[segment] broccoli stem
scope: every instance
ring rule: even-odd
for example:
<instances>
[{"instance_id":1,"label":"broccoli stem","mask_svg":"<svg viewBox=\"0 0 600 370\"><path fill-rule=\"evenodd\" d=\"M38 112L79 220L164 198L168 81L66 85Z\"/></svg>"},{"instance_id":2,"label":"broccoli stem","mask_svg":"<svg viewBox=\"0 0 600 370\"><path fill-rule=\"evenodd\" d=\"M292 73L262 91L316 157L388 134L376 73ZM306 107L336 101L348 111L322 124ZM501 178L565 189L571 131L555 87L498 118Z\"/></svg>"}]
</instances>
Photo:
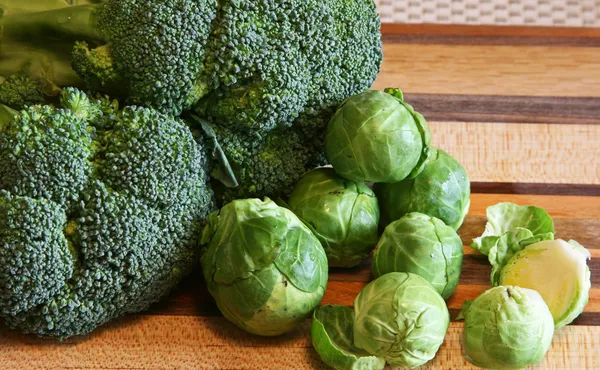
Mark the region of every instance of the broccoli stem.
<instances>
[{"instance_id":1,"label":"broccoli stem","mask_svg":"<svg viewBox=\"0 0 600 370\"><path fill-rule=\"evenodd\" d=\"M78 6L67 6L62 8L39 12L9 14L5 11L4 15L1 19L2 32L0 41L4 42L5 39L20 40L37 43L45 39L67 38L75 40L93 40L98 42L102 42L102 38L96 28L96 20L95 9L99 5L89 4Z\"/></svg>"}]
</instances>

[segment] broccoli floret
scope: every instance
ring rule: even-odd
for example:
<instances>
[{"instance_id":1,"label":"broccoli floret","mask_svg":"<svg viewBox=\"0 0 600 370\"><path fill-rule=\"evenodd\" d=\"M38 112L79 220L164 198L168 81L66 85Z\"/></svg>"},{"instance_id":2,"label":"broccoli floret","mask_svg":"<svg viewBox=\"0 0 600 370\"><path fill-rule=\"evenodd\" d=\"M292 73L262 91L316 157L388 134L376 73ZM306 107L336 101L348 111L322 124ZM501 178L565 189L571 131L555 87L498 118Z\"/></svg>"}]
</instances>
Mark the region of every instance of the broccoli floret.
<instances>
[{"instance_id":1,"label":"broccoli floret","mask_svg":"<svg viewBox=\"0 0 600 370\"><path fill-rule=\"evenodd\" d=\"M86 333L118 316L142 310L161 298L192 269L197 256L196 240L204 219L213 208L212 192L207 185L207 165L202 142L196 141L183 121L152 109L130 106L116 112L114 103L106 99L92 101L77 89L65 89L61 96L62 108L47 106L30 107L18 114L0 133L0 246L0 315L10 327L47 337L63 338Z\"/></svg>"},{"instance_id":2,"label":"broccoli floret","mask_svg":"<svg viewBox=\"0 0 600 370\"><path fill-rule=\"evenodd\" d=\"M378 17L373 1L347 0L313 1L299 0L268 0L240 1L227 0L220 2L219 15L207 48L206 73L211 92L198 103L197 110L199 114L220 124L234 125L253 130L269 130L281 126L290 126L304 109L321 109L339 104L342 100L371 86L378 72L382 59L382 51Z\"/></svg>"},{"instance_id":3,"label":"broccoli floret","mask_svg":"<svg viewBox=\"0 0 600 370\"><path fill-rule=\"evenodd\" d=\"M14 109L21 110L26 106L40 104L44 103L45 99L42 89L39 83L23 73L17 73L6 78L0 77L0 103L11 107Z\"/></svg>"},{"instance_id":4,"label":"broccoli floret","mask_svg":"<svg viewBox=\"0 0 600 370\"><path fill-rule=\"evenodd\" d=\"M289 194L300 176L308 170L325 163L319 141L314 141L312 136L306 136L294 128L283 128L271 131L262 136L257 136L225 127L214 126L214 130L237 180L239 181L239 186L230 188L214 182L213 187L219 199L224 203L237 199L261 196L265 194L275 197Z\"/></svg>"},{"instance_id":5,"label":"broccoli floret","mask_svg":"<svg viewBox=\"0 0 600 370\"><path fill-rule=\"evenodd\" d=\"M128 98L130 103L151 106L167 113L178 115L197 101L204 92L205 87L199 78L203 70L205 45L209 36L212 22L216 14L216 0L178 0L156 1L114 0L96 8L91 12L90 17L95 22L90 22L90 27L96 25L106 44L92 50L84 43L78 43L74 49L73 67L86 81L91 88L102 89L113 94L118 92Z\"/></svg>"}]
</instances>

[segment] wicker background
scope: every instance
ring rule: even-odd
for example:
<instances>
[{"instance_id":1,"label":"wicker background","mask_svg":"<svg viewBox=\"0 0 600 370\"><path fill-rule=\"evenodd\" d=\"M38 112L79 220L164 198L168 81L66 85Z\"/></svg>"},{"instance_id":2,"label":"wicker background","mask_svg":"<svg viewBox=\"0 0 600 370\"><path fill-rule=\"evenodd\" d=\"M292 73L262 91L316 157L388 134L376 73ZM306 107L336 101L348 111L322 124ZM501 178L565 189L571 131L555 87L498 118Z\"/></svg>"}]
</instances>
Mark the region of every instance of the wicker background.
<instances>
[{"instance_id":1,"label":"wicker background","mask_svg":"<svg viewBox=\"0 0 600 370\"><path fill-rule=\"evenodd\" d=\"M590 27L600 27L600 0L377 0L382 21L389 23L441 23L464 24L517 25Z\"/></svg>"}]
</instances>

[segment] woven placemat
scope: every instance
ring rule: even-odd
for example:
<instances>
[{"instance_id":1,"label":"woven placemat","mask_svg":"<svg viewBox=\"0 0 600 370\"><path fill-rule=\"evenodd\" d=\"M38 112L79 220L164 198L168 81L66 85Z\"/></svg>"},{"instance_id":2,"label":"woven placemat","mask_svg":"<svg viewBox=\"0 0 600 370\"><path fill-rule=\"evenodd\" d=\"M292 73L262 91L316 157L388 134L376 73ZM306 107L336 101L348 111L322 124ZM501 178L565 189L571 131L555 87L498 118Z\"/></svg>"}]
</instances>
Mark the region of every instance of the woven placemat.
<instances>
[{"instance_id":1,"label":"woven placemat","mask_svg":"<svg viewBox=\"0 0 600 370\"><path fill-rule=\"evenodd\" d=\"M591 27L600 27L600 0L377 0L382 22L391 23L427 23L460 24L513 25Z\"/></svg>"}]
</instances>

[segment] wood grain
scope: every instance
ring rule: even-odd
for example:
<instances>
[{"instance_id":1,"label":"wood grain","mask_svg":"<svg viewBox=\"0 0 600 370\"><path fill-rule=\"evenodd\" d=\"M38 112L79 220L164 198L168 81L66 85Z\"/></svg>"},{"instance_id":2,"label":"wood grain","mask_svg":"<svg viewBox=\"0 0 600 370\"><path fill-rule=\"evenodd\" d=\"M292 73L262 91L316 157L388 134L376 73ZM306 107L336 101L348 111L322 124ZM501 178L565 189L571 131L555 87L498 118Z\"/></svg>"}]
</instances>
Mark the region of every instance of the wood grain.
<instances>
[{"instance_id":1,"label":"wood grain","mask_svg":"<svg viewBox=\"0 0 600 370\"><path fill-rule=\"evenodd\" d=\"M600 124L600 105L597 98L583 97L521 96L491 95L429 94L418 94L406 93L404 99L429 120L438 121L500 122L539 123L575 124Z\"/></svg>"},{"instance_id":2,"label":"wood grain","mask_svg":"<svg viewBox=\"0 0 600 370\"><path fill-rule=\"evenodd\" d=\"M549 195L570 195L593 196L600 197L600 185L592 184L576 184L570 183L566 184L540 183L501 182L471 182L471 193L499 194L526 194Z\"/></svg>"},{"instance_id":3,"label":"wood grain","mask_svg":"<svg viewBox=\"0 0 600 370\"><path fill-rule=\"evenodd\" d=\"M0 368L5 369L99 369L278 369L327 369L311 346L308 321L293 332L283 337L263 338L252 336L238 329L224 319L216 317L154 316L136 316L121 319L99 330L85 339L71 339L63 343L51 342L17 334L0 331ZM572 326L559 330L555 335L552 346L544 361L536 369L597 369L600 365L600 327ZM446 339L436 357L426 368L431 369L476 369L464 361L461 348L462 323L451 323Z\"/></svg>"},{"instance_id":4,"label":"wood grain","mask_svg":"<svg viewBox=\"0 0 600 370\"><path fill-rule=\"evenodd\" d=\"M456 158L466 168L471 181L490 182L512 182L600 184L600 161L594 160L600 157L600 125L568 125L500 123L429 122L433 138L433 145L443 149Z\"/></svg>"},{"instance_id":5,"label":"wood grain","mask_svg":"<svg viewBox=\"0 0 600 370\"><path fill-rule=\"evenodd\" d=\"M600 97L600 48L573 47L531 46L450 45L445 44L425 45L387 43L383 45L385 57L380 74L373 87L379 89L390 87L398 87L407 93L484 95Z\"/></svg>"},{"instance_id":6,"label":"wood grain","mask_svg":"<svg viewBox=\"0 0 600 370\"><path fill-rule=\"evenodd\" d=\"M542 45L563 46L600 46L600 32L595 28L547 27L529 27L473 25L405 24L383 24L382 29L384 43L434 44L467 45L527 45L538 46Z\"/></svg>"},{"instance_id":7,"label":"wood grain","mask_svg":"<svg viewBox=\"0 0 600 370\"><path fill-rule=\"evenodd\" d=\"M557 332L551 349L538 369L600 369L600 160L600 29L457 26L383 25L385 61L374 88L401 87L408 100L430 120L435 145L448 151L464 165L473 181L470 213L459 233L465 246L464 268L459 286L448 302L452 316L456 316L464 300L473 298L489 287L489 265L486 258L467 247L471 240L483 231L486 207L502 201L536 205L546 209L554 217L558 237L578 240L591 250L592 289L586 310L574 324ZM82 338L73 338L61 343L21 335L0 327L0 369L326 369L311 346L308 321L288 335L274 338L260 338L241 331L222 317L197 271L165 299L146 312L119 319ZM330 282L324 302L351 305L357 293L372 278L367 261L353 270L331 270ZM440 353L425 369L474 369L463 357L461 343L462 323L453 322Z\"/></svg>"},{"instance_id":8,"label":"wood grain","mask_svg":"<svg viewBox=\"0 0 600 370\"><path fill-rule=\"evenodd\" d=\"M550 27L538 26L534 27L526 26L515 26L473 25L439 24L408 24L389 23L381 25L381 29L383 36L400 35L438 35L459 37L464 36L512 37L537 37L560 38L569 40L578 38L595 39L600 38L600 28L580 27Z\"/></svg>"}]
</instances>

